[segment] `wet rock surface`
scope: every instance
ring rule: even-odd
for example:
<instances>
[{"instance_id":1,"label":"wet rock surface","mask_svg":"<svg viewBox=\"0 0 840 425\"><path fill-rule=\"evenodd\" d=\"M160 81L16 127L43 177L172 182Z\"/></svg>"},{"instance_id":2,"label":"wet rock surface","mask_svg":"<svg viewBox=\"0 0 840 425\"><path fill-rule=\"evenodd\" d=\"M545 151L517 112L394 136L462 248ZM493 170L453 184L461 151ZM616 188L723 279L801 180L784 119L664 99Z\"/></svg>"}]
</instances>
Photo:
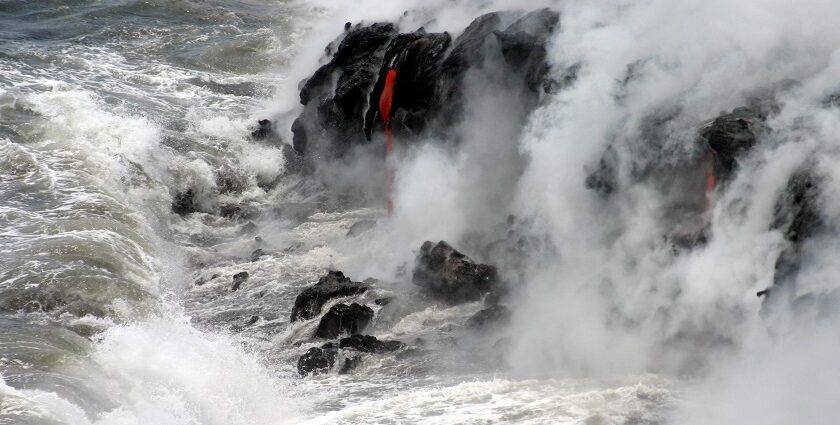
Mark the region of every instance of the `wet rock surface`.
<instances>
[{"instance_id":1,"label":"wet rock surface","mask_svg":"<svg viewBox=\"0 0 840 425\"><path fill-rule=\"evenodd\" d=\"M500 285L497 271L494 266L477 263L442 240L436 244L428 240L422 245L416 260L412 278L414 284L420 286L439 299L454 303L478 299L483 295L495 289Z\"/></svg>"},{"instance_id":2,"label":"wet rock surface","mask_svg":"<svg viewBox=\"0 0 840 425\"><path fill-rule=\"evenodd\" d=\"M356 334L349 337L343 338L339 341L339 348L352 348L362 352L371 353L383 353L396 351L407 346L400 341L392 340L380 340L373 336Z\"/></svg>"},{"instance_id":3,"label":"wet rock surface","mask_svg":"<svg viewBox=\"0 0 840 425\"><path fill-rule=\"evenodd\" d=\"M334 366L337 354L337 350L336 349L312 347L305 354L300 357L297 363L297 367L298 373L302 376L306 376L312 374L319 374L327 372Z\"/></svg>"},{"instance_id":4,"label":"wet rock surface","mask_svg":"<svg viewBox=\"0 0 840 425\"><path fill-rule=\"evenodd\" d=\"M377 23L367 26L358 25L348 30L336 50L331 60L316 71L303 85L300 92L300 101L305 108L292 126L294 151L312 156L323 155L330 157L341 157L352 145L363 142L363 116L369 93L375 81L385 47L395 34L395 26L390 23Z\"/></svg>"},{"instance_id":5,"label":"wet rock surface","mask_svg":"<svg viewBox=\"0 0 840 425\"><path fill-rule=\"evenodd\" d=\"M549 9L541 9L527 14L512 24L503 31L495 31L494 34L497 39L506 62L518 73L524 76L524 82L531 91L539 91L543 86L544 78L548 71L548 66L546 62L546 44L549 37L559 24L560 14Z\"/></svg>"},{"instance_id":6,"label":"wet rock surface","mask_svg":"<svg viewBox=\"0 0 840 425\"><path fill-rule=\"evenodd\" d=\"M243 283L247 281L249 277L249 273L244 271L242 272L236 273L233 277L233 281L231 289L232 291L236 291L240 288Z\"/></svg>"},{"instance_id":7,"label":"wet rock surface","mask_svg":"<svg viewBox=\"0 0 840 425\"><path fill-rule=\"evenodd\" d=\"M190 188L182 192L179 192L174 195L171 207L172 212L179 215L187 215L198 211L198 207L196 199L195 200L196 194L194 190Z\"/></svg>"},{"instance_id":8,"label":"wet rock surface","mask_svg":"<svg viewBox=\"0 0 840 425\"><path fill-rule=\"evenodd\" d=\"M724 181L730 179L736 169L739 158L752 149L758 142L758 137L765 129L764 121L766 117L763 111L756 107L740 107L727 114L719 116L701 130L701 136L715 154L716 166L716 173L719 179Z\"/></svg>"},{"instance_id":9,"label":"wet rock surface","mask_svg":"<svg viewBox=\"0 0 840 425\"><path fill-rule=\"evenodd\" d=\"M343 157L353 148L370 140L374 132L383 128L378 106L389 69L397 70L392 109L392 129L403 138L410 138L429 132L446 132L461 116L467 99L463 87L469 73L482 68L488 60L501 61L502 70L509 78L528 101L528 108L533 108L540 93L546 91L546 76L549 69L546 60L546 44L550 34L559 28L560 14L547 8L528 13L516 12L496 12L479 16L453 41L449 33L428 33L422 28L412 32L398 33L395 25L383 22L346 28L342 39L327 46L326 52L331 58L301 85L300 100L304 108L292 125L294 151L304 156L312 169L315 158L320 160Z\"/></svg>"},{"instance_id":10,"label":"wet rock surface","mask_svg":"<svg viewBox=\"0 0 840 425\"><path fill-rule=\"evenodd\" d=\"M348 304L338 304L334 306L322 317L316 330L314 336L318 338L333 339L344 334L357 334L363 332L373 318L374 314L373 310L369 307L356 303Z\"/></svg>"},{"instance_id":11,"label":"wet rock surface","mask_svg":"<svg viewBox=\"0 0 840 425\"><path fill-rule=\"evenodd\" d=\"M820 210L820 197L824 181L807 166L796 171L790 178L775 204L773 220L769 229L782 231L787 244L775 262L773 285L757 293L758 297L763 297L762 313L766 315L772 310L795 301L796 292L794 284L798 276L803 260L803 249L808 240L825 228L825 221Z\"/></svg>"},{"instance_id":12,"label":"wet rock surface","mask_svg":"<svg viewBox=\"0 0 840 425\"><path fill-rule=\"evenodd\" d=\"M291 314L291 321L314 319L320 314L322 306L328 301L335 298L351 296L363 293L370 287L358 282L354 282L349 278L345 277L343 273L339 271L330 271L327 275L323 277L314 285L306 289L300 294L296 298Z\"/></svg>"}]
</instances>

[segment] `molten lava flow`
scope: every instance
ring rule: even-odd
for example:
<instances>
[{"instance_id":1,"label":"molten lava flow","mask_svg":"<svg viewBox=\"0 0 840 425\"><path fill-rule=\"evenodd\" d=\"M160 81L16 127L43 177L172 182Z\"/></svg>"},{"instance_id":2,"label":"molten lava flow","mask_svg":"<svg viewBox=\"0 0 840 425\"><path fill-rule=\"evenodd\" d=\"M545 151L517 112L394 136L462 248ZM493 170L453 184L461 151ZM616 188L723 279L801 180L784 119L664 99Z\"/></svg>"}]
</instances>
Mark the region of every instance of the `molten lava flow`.
<instances>
[{"instance_id":1,"label":"molten lava flow","mask_svg":"<svg viewBox=\"0 0 840 425\"><path fill-rule=\"evenodd\" d=\"M391 111L393 102L394 86L396 81L397 73L395 69L391 68L386 75L385 84L379 102L379 113L384 123L386 138L386 171L388 183L388 195L387 206L389 215L393 212L392 191L394 176L392 153L393 147L391 128Z\"/></svg>"},{"instance_id":2,"label":"molten lava flow","mask_svg":"<svg viewBox=\"0 0 840 425\"><path fill-rule=\"evenodd\" d=\"M716 155L714 151L711 149L707 155L708 169L707 167L706 178L705 192L706 200L706 212L708 213L711 209L711 205L712 193L716 186L715 163Z\"/></svg>"}]
</instances>

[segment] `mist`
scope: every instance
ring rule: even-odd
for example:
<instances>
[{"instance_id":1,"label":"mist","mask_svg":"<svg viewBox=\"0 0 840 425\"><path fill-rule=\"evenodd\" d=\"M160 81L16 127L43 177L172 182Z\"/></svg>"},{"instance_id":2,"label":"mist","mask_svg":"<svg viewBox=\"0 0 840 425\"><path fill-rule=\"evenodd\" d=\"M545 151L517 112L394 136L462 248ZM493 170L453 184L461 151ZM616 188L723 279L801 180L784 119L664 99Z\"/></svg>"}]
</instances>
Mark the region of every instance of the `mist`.
<instances>
[{"instance_id":1,"label":"mist","mask_svg":"<svg viewBox=\"0 0 840 425\"><path fill-rule=\"evenodd\" d=\"M467 84L468 112L451 134L398 146L394 214L365 237L366 251L357 253L354 246L338 247L353 253L338 265L356 275L400 280L400 269L413 263L416 248L425 240L450 240L508 272L514 316L505 363L523 377L609 377L650 372L689 378L695 385L677 400L673 423L827 423L839 409L829 401L840 389L831 356L840 342L830 329L837 324L831 292L837 289L834 254L839 246L834 224L840 212L840 196L834 185L838 155L836 137L840 115L825 99L838 90L840 30L834 21L839 6L829 1L672 2L656 1L466 2L361 3L348 7L341 2L318 2L312 10L334 17L323 22L336 31L318 30L314 34L334 34L344 21L398 21L401 30L459 31L481 12L549 6L561 12L560 23L548 45L549 75L559 79L571 65L579 66L573 83L525 108L492 70L502 66L492 58ZM741 158L733 178L713 190L708 211L693 219L706 227L706 243L677 251L668 236L676 226L690 226L669 210L686 189L675 182L669 191L662 188L692 172L686 165L699 158L698 134L711 120L762 96L772 99L775 109L757 146ZM755 293L774 285L774 264L789 242L772 224L777 201L791 176L804 166L823 178L819 210L827 224L823 232L805 243L794 292L818 300L804 306L784 305L772 315L762 315L762 300ZM502 239L512 217L517 234L544 243L529 245L516 259L481 250L482 243ZM609 149L614 153L615 193L607 199L587 187L587 178ZM312 63L320 54L309 51L306 60ZM326 45L325 36L313 45Z\"/></svg>"}]
</instances>

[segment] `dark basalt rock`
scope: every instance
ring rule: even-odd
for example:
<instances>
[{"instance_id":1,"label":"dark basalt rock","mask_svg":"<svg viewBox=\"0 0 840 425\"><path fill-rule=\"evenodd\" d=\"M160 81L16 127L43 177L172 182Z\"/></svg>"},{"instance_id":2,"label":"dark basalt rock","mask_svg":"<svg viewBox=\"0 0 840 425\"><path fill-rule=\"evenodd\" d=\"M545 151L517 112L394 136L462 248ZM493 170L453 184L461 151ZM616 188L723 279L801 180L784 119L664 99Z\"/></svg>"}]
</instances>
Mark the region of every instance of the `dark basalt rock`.
<instances>
[{"instance_id":1,"label":"dark basalt rock","mask_svg":"<svg viewBox=\"0 0 840 425\"><path fill-rule=\"evenodd\" d=\"M268 138L274 134L273 127L271 121L266 119L262 119L258 121L258 128L251 133L251 137L255 140L264 140Z\"/></svg>"},{"instance_id":2,"label":"dark basalt rock","mask_svg":"<svg viewBox=\"0 0 840 425\"><path fill-rule=\"evenodd\" d=\"M474 20L454 42L448 33L426 33L422 28L416 32L397 34L393 24L379 23L367 26L357 25L345 31L343 39L328 45L325 52L333 57L301 85L300 98L305 109L292 125L294 151L306 157L306 170L314 167L313 158L328 159L341 158L354 146L370 139L373 131L382 126L378 106L388 69L395 68L397 72L392 108L392 127L398 137L411 137L431 129L444 134L448 127L460 120L466 98L462 88L466 74L472 69L481 69L489 56L507 62L508 66L500 72L508 74L510 81L522 80L523 85L516 84L514 91L528 91L526 108L535 106L538 92L548 87L558 90L573 81L577 68L570 68L567 74L548 84L545 77L548 71L545 46L551 34L559 24L559 14L548 9L542 9L527 14L514 21L518 13L510 12L485 14Z\"/></svg>"},{"instance_id":3,"label":"dark basalt rock","mask_svg":"<svg viewBox=\"0 0 840 425\"><path fill-rule=\"evenodd\" d=\"M759 297L764 297L763 304L763 314L766 314L776 306L790 302L794 299L796 293L794 284L802 263L802 248L807 239L820 232L825 225L824 220L819 208L822 179L814 174L809 168L802 168L791 176L784 191L777 200L774 210L774 218L769 229L782 231L788 244L775 262L773 286L757 293Z\"/></svg>"},{"instance_id":4,"label":"dark basalt rock","mask_svg":"<svg viewBox=\"0 0 840 425\"><path fill-rule=\"evenodd\" d=\"M756 107L740 107L735 109L730 113L719 116L701 130L701 136L716 155L716 174L720 180L728 180L736 169L738 158L742 156L757 144L759 135L765 130L764 119L766 118L762 110Z\"/></svg>"},{"instance_id":5,"label":"dark basalt rock","mask_svg":"<svg viewBox=\"0 0 840 425\"><path fill-rule=\"evenodd\" d=\"M451 302L459 302L478 299L498 286L498 275L495 266L483 264L477 264L470 258L451 247L448 243L441 241L435 244L427 240L422 246L418 255L413 273L413 283L424 288L431 294L441 299Z\"/></svg>"},{"instance_id":6,"label":"dark basalt rock","mask_svg":"<svg viewBox=\"0 0 840 425\"><path fill-rule=\"evenodd\" d=\"M296 298L291 315L291 321L304 320L315 318L320 314L322 306L331 299L364 293L369 287L357 282L353 282L340 271L330 271L327 275L323 277L314 285L306 289Z\"/></svg>"},{"instance_id":7,"label":"dark basalt rock","mask_svg":"<svg viewBox=\"0 0 840 425\"><path fill-rule=\"evenodd\" d=\"M385 306L389 304L393 301L393 297L382 297L384 298L379 298L374 300L374 303L379 306Z\"/></svg>"},{"instance_id":8,"label":"dark basalt rock","mask_svg":"<svg viewBox=\"0 0 840 425\"><path fill-rule=\"evenodd\" d=\"M357 303L353 303L349 305L343 304L338 304L334 306L322 317L314 336L318 338L333 339L343 334L356 334L362 332L367 326L373 318L374 314L373 310L369 307L361 305Z\"/></svg>"},{"instance_id":9,"label":"dark basalt rock","mask_svg":"<svg viewBox=\"0 0 840 425\"><path fill-rule=\"evenodd\" d=\"M546 42L559 23L560 13L547 9L541 9L527 14L512 24L503 31L495 31L494 33L499 43L506 62L525 77L525 82L528 88L535 92L540 90L543 85L544 78L548 71L548 66L546 62Z\"/></svg>"},{"instance_id":10,"label":"dark basalt rock","mask_svg":"<svg viewBox=\"0 0 840 425\"><path fill-rule=\"evenodd\" d=\"M185 215L193 213L199 209L195 198L197 193L191 188L185 191L176 193L173 199L171 207L172 212L179 215Z\"/></svg>"},{"instance_id":11,"label":"dark basalt rock","mask_svg":"<svg viewBox=\"0 0 840 425\"><path fill-rule=\"evenodd\" d=\"M439 76L441 60L451 41L449 33L433 33L415 32L396 36L388 46L379 73L377 81L370 93L364 128L365 135L369 138L374 124L377 120L379 99L383 90L386 75L391 68L397 69L397 74L391 111L396 112L399 108L420 117L427 116L426 110L435 102L436 86ZM417 133L423 130L425 122L421 120L407 122L397 118L391 126L406 126L410 131Z\"/></svg>"},{"instance_id":12,"label":"dark basalt rock","mask_svg":"<svg viewBox=\"0 0 840 425\"><path fill-rule=\"evenodd\" d=\"M362 362L362 356L355 356L350 358L345 358L343 363L338 373L341 374L346 374L357 368Z\"/></svg>"},{"instance_id":13,"label":"dark basalt rock","mask_svg":"<svg viewBox=\"0 0 840 425\"><path fill-rule=\"evenodd\" d=\"M801 169L792 175L787 183L786 188L777 201L774 210L774 218L770 229L779 229L783 231L786 239L794 244L798 244L817 232L823 221L819 212L819 199L821 179L807 169Z\"/></svg>"},{"instance_id":14,"label":"dark basalt rock","mask_svg":"<svg viewBox=\"0 0 840 425\"><path fill-rule=\"evenodd\" d=\"M310 374L318 374L328 372L334 365L337 353L337 350L333 348L321 348L313 347L300 357L297 364L298 373L302 376L306 376Z\"/></svg>"},{"instance_id":15,"label":"dark basalt rock","mask_svg":"<svg viewBox=\"0 0 840 425\"><path fill-rule=\"evenodd\" d=\"M245 281L247 281L249 277L249 273L244 271L238 273L233 276L233 283L231 289L233 291L237 291Z\"/></svg>"},{"instance_id":16,"label":"dark basalt rock","mask_svg":"<svg viewBox=\"0 0 840 425\"><path fill-rule=\"evenodd\" d=\"M369 26L357 26L346 33L331 60L320 68L304 83L300 93L301 102L304 106L304 110L292 126L294 150L300 154L326 155L330 157L341 157L352 144L363 142L364 111L371 88L374 84L385 46L395 34L395 27L389 23L376 23Z\"/></svg>"},{"instance_id":17,"label":"dark basalt rock","mask_svg":"<svg viewBox=\"0 0 840 425\"><path fill-rule=\"evenodd\" d=\"M339 341L339 348L352 348L362 352L371 353L384 353L396 351L407 346L400 341L392 340L379 340L375 337L367 335L362 335L356 334L349 337L343 338Z\"/></svg>"},{"instance_id":18,"label":"dark basalt rock","mask_svg":"<svg viewBox=\"0 0 840 425\"><path fill-rule=\"evenodd\" d=\"M511 317L511 312L507 307L500 305L494 305L476 313L466 321L466 327L475 330L483 330L492 326L508 323Z\"/></svg>"},{"instance_id":19,"label":"dark basalt rock","mask_svg":"<svg viewBox=\"0 0 840 425\"><path fill-rule=\"evenodd\" d=\"M269 255L269 253L264 250L260 248L257 249L253 251L252 251L249 257L249 258L251 262L255 262L259 260L260 258L264 256Z\"/></svg>"}]
</instances>

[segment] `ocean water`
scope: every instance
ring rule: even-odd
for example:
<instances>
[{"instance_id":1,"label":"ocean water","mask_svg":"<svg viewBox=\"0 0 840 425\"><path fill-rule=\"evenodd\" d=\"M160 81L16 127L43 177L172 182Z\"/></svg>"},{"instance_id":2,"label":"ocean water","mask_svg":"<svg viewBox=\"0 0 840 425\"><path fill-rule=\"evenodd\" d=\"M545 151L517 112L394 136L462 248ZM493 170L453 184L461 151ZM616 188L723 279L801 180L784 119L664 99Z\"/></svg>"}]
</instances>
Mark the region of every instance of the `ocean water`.
<instances>
[{"instance_id":1,"label":"ocean water","mask_svg":"<svg viewBox=\"0 0 840 425\"><path fill-rule=\"evenodd\" d=\"M256 0L0 0L0 424L195 424L518 423L539 424L836 423L839 368L830 355L838 346L834 315L763 320L755 292L771 285L775 258L783 248L782 234L769 228L775 199L792 172L808 160L834 183L840 118L835 107L818 101L836 89L840 34L831 18L837 7L830 3L688 1L680 11L666 1L550 2L493 1L371 2ZM511 128L506 96L478 80L468 89L477 96L472 120L459 125L463 148L454 152L434 143L405 148L400 155L393 217L381 202L344 208L324 202L324 187L287 171L281 145L249 139L258 119L273 118L284 143L291 143L290 124L299 111L297 84L323 62L324 47L341 34L344 22L398 21L401 30L460 31L481 12L541 7L562 10L561 28L547 46L553 71L578 62L586 64L573 89L543 97L521 126ZM771 134L730 185L717 191L708 222L715 235L706 246L676 257L660 238L662 200L649 182L628 184L624 195L609 205L585 189L586 167L599 159L609 141L626 141L625 159L638 165L675 160L705 121L742 104L748 93L789 77L800 82L770 124ZM422 297L406 272L423 240L446 240L470 246L469 240L500 237L499 225L509 214L527 218L519 230L546 239L553 249L534 250L511 300L513 322L489 334L473 334L463 325L483 304L438 305ZM378 279L375 289L354 300L373 306L376 315L369 333L410 346L396 354L368 355L353 373L298 377L296 362L301 353L324 342L310 340L318 320L288 322L296 294L333 268L357 280ZM801 274L802 293L824 294L836 289L833 230L816 241ZM680 110L657 157L639 143L638 122L661 109ZM182 217L171 212L172 197L190 187L195 191L199 212ZM836 189L827 184L824 209L831 223L840 211ZM357 237L347 232L359 220L376 220L376 228ZM235 218L219 217L218 209L234 203L244 208ZM633 63L641 76L631 84L619 84ZM233 274L250 273L240 290L231 291ZM394 304L380 308L373 300L394 296ZM267 254L252 260L256 248Z\"/></svg>"}]
</instances>

